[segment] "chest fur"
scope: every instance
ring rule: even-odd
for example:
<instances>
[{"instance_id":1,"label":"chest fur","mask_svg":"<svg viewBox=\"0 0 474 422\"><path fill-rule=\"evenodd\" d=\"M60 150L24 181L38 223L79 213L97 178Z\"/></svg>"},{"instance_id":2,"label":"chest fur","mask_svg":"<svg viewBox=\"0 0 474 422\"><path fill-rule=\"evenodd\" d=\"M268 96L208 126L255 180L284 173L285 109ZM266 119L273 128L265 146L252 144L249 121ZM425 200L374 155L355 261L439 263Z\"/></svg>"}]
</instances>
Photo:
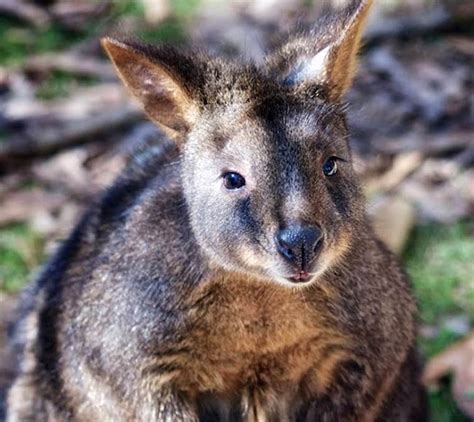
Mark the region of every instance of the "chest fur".
<instances>
[{"instance_id":1,"label":"chest fur","mask_svg":"<svg viewBox=\"0 0 474 422\"><path fill-rule=\"evenodd\" d=\"M272 397L282 397L294 395L300 387L308 389L315 393L324 391L331 381L332 375L339 362L347 357L350 344L349 337L338 327L326 308L328 300L327 293L315 289L312 293L312 300L302 291L241 280L222 280L204 287L188 300L187 316L190 329L185 341L187 350L192 350L182 360L183 369L175 380L180 390L184 390L193 395L211 393L231 397L237 395L241 397L257 390L262 402Z\"/></svg>"}]
</instances>

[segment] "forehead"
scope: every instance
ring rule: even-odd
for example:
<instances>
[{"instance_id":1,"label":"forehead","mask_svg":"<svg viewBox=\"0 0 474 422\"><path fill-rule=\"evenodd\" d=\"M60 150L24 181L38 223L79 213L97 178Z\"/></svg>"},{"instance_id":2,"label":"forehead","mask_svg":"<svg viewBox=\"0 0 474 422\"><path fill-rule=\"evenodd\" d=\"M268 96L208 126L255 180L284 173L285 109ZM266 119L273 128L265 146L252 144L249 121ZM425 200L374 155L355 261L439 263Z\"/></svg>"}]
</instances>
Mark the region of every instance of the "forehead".
<instances>
[{"instance_id":1,"label":"forehead","mask_svg":"<svg viewBox=\"0 0 474 422\"><path fill-rule=\"evenodd\" d=\"M221 134L217 136L221 153L235 155L236 159L248 156L253 157L252 161L260 157L273 157L276 151L282 152L286 155L308 153L312 154L329 150L339 150L346 147L346 129L343 114L339 107L330 105L319 100L305 101L288 94L279 93L262 99L257 97L252 104L240 108L231 104L217 114L220 121L216 126Z\"/></svg>"},{"instance_id":2,"label":"forehead","mask_svg":"<svg viewBox=\"0 0 474 422\"><path fill-rule=\"evenodd\" d=\"M279 90L275 89L275 93L268 95L261 99L257 99L254 109L255 117L266 125L269 132L279 132L286 137L295 141L300 140L313 139L317 136L321 136L334 134L344 128L340 125L343 123L343 111L340 106L326 102L322 97L317 88L297 89L293 89L285 87L279 87Z\"/></svg>"}]
</instances>

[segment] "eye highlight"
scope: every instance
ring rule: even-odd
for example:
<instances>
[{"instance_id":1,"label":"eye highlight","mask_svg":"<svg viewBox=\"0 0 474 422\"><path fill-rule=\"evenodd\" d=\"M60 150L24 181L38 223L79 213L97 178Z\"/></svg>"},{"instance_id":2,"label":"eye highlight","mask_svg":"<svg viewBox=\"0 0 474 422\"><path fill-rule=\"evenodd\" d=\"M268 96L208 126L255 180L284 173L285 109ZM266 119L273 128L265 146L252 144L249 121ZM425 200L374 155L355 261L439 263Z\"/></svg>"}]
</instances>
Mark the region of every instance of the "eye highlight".
<instances>
[{"instance_id":1,"label":"eye highlight","mask_svg":"<svg viewBox=\"0 0 474 422\"><path fill-rule=\"evenodd\" d=\"M235 190L239 189L245 185L246 183L245 179L243 176L236 172L228 172L223 174L223 181L224 187L228 190Z\"/></svg>"},{"instance_id":2,"label":"eye highlight","mask_svg":"<svg viewBox=\"0 0 474 422\"><path fill-rule=\"evenodd\" d=\"M334 175L336 174L338 169L337 166L337 162L336 158L332 157L331 157L325 161L322 168L324 175L329 177Z\"/></svg>"}]
</instances>

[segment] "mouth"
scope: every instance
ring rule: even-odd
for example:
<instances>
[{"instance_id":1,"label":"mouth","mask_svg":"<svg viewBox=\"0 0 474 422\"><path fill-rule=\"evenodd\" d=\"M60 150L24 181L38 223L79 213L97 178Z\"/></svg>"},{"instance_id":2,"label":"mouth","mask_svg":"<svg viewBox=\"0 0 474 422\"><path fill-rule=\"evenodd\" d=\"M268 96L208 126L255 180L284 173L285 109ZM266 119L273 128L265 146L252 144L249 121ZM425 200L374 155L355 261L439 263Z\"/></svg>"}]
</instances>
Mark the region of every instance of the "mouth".
<instances>
[{"instance_id":1,"label":"mouth","mask_svg":"<svg viewBox=\"0 0 474 422\"><path fill-rule=\"evenodd\" d=\"M303 283L307 282L310 278L310 274L306 271L300 271L287 278L290 282L297 284L299 283Z\"/></svg>"},{"instance_id":2,"label":"mouth","mask_svg":"<svg viewBox=\"0 0 474 422\"><path fill-rule=\"evenodd\" d=\"M318 246L315 250L315 254L311 260L307 265L306 263L306 268L300 269L296 269L296 272L289 276L285 277L289 282L293 284L297 284L301 285L309 282L315 273L314 272L314 268L318 266L317 262L319 257L321 254L322 242L318 242Z\"/></svg>"},{"instance_id":3,"label":"mouth","mask_svg":"<svg viewBox=\"0 0 474 422\"><path fill-rule=\"evenodd\" d=\"M290 262L289 258L283 261L280 255L278 263L275 262L270 275L278 280L283 284L287 286L302 287L312 284L321 273L325 266L324 263L324 259L321 259L324 249L323 241L318 241L311 256L307 256L304 252L295 261L297 262Z\"/></svg>"}]
</instances>

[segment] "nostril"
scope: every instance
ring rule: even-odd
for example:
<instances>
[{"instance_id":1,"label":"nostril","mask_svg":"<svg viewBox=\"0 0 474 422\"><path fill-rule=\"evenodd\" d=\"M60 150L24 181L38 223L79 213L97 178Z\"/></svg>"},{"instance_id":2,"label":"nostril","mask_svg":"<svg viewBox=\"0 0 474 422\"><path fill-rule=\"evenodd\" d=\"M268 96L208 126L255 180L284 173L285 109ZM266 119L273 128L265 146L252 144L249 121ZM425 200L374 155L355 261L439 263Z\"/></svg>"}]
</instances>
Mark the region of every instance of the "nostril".
<instances>
[{"instance_id":1,"label":"nostril","mask_svg":"<svg viewBox=\"0 0 474 422\"><path fill-rule=\"evenodd\" d=\"M321 235L316 241L314 244L313 251L313 252L317 252L320 248L322 244L322 241L323 239Z\"/></svg>"},{"instance_id":2,"label":"nostril","mask_svg":"<svg viewBox=\"0 0 474 422\"><path fill-rule=\"evenodd\" d=\"M278 251L281 254L285 257L290 260L294 260L295 258L295 254L291 248L286 242L282 233L279 233L276 237Z\"/></svg>"},{"instance_id":3,"label":"nostril","mask_svg":"<svg viewBox=\"0 0 474 422\"><path fill-rule=\"evenodd\" d=\"M281 252L284 256L290 260L293 260L295 257L295 255L292 250L288 248L283 246L282 248L281 246Z\"/></svg>"},{"instance_id":4,"label":"nostril","mask_svg":"<svg viewBox=\"0 0 474 422\"><path fill-rule=\"evenodd\" d=\"M284 245L281 245L281 248L286 255L290 256L290 257L294 255L291 249L288 247Z\"/></svg>"},{"instance_id":5,"label":"nostril","mask_svg":"<svg viewBox=\"0 0 474 422\"><path fill-rule=\"evenodd\" d=\"M303 243L306 250L314 253L318 250L321 244L322 238L322 233L319 227L314 226L310 226L303 229Z\"/></svg>"}]
</instances>

